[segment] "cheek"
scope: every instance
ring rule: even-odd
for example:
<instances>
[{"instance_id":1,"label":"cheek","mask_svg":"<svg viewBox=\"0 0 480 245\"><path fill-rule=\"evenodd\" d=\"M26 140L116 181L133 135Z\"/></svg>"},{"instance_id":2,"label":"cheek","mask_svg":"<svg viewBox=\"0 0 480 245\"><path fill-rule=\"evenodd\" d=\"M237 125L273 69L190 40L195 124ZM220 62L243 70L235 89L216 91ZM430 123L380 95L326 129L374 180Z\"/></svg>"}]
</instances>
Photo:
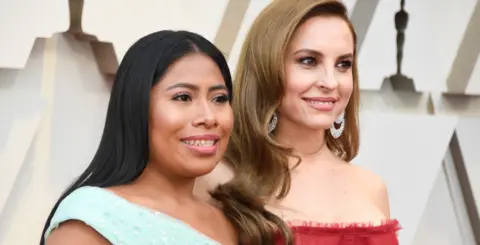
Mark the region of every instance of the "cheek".
<instances>
[{"instance_id":1,"label":"cheek","mask_svg":"<svg viewBox=\"0 0 480 245\"><path fill-rule=\"evenodd\" d=\"M349 78L350 79L346 79L344 82L340 83L339 90L340 95L345 104L347 104L352 94L353 90L353 79Z\"/></svg>"},{"instance_id":2,"label":"cheek","mask_svg":"<svg viewBox=\"0 0 480 245\"><path fill-rule=\"evenodd\" d=\"M186 118L187 113L185 113L180 110L165 105L154 109L151 111L150 122L149 122L152 135L152 138L161 137L164 139L171 137L176 137L178 131L182 129L186 124L188 122L188 118Z\"/></svg>"},{"instance_id":3,"label":"cheek","mask_svg":"<svg viewBox=\"0 0 480 245\"><path fill-rule=\"evenodd\" d=\"M234 122L233 113L233 112L230 106L226 106L225 108L220 111L217 115L217 117L218 123L223 132L224 136L227 140L230 136L233 129Z\"/></svg>"},{"instance_id":4,"label":"cheek","mask_svg":"<svg viewBox=\"0 0 480 245\"><path fill-rule=\"evenodd\" d=\"M293 64L287 67L286 68L285 85L285 92L281 105L282 110L287 110L283 112L287 114L289 110L297 111L301 103L300 99L302 95L311 89L312 83L315 83L316 76L310 72L304 70L299 67Z\"/></svg>"},{"instance_id":5,"label":"cheek","mask_svg":"<svg viewBox=\"0 0 480 245\"><path fill-rule=\"evenodd\" d=\"M315 83L316 77L313 73L305 70L293 64L286 67L285 86L285 96L298 96L304 93L310 89L313 83Z\"/></svg>"}]
</instances>

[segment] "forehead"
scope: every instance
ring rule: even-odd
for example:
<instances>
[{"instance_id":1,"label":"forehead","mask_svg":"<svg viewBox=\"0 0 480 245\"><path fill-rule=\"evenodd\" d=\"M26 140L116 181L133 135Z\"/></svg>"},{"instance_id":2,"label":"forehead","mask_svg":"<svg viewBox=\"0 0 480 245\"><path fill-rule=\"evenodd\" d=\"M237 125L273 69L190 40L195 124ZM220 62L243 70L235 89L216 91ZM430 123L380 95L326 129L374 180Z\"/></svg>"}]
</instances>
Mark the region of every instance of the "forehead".
<instances>
[{"instance_id":1,"label":"forehead","mask_svg":"<svg viewBox=\"0 0 480 245\"><path fill-rule=\"evenodd\" d=\"M162 80L158 85L162 87L169 86L175 83L183 82L192 83L209 83L207 84L216 83L224 83L223 77L221 72L216 63L208 56L204 54L200 53L193 53L185 56L181 58L175 62L169 67L164 76Z\"/></svg>"},{"instance_id":2,"label":"forehead","mask_svg":"<svg viewBox=\"0 0 480 245\"><path fill-rule=\"evenodd\" d=\"M352 33L346 21L339 17L331 16L316 16L310 18L301 25L299 27L294 34L291 42L289 46L290 49L303 49L301 48L317 50L325 54L329 52L345 54L346 53L353 53L354 49L354 42Z\"/></svg>"}]
</instances>

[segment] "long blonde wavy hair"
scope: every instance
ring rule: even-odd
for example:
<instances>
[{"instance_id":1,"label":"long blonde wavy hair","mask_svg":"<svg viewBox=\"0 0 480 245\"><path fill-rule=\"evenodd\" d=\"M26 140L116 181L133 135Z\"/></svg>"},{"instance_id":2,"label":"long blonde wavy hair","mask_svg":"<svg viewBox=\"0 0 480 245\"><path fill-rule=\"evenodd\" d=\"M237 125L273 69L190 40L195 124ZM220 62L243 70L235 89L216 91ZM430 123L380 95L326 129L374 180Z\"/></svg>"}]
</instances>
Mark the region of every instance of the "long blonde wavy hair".
<instances>
[{"instance_id":1,"label":"long blonde wavy hair","mask_svg":"<svg viewBox=\"0 0 480 245\"><path fill-rule=\"evenodd\" d=\"M241 237L247 240L249 244L273 244L274 239L271 234L279 231L286 240L291 245L292 237L286 225L279 217L265 210L264 203L273 196L280 199L287 195L290 187L291 179L288 159L293 156L293 150L278 143L273 136L268 133L268 125L275 111L279 106L284 94L284 56L293 35L299 26L313 16L334 16L345 20L349 26L356 46L356 36L353 26L349 20L345 6L340 1L332 0L275 0L265 8L255 20L244 42L234 80L232 105L234 113L235 124L225 157L225 161L235 173L233 180L217 188L211 195L223 204L225 214L234 220L238 229L242 231ZM333 152L347 162L356 156L359 146L359 127L358 123L359 93L356 54L355 47L355 59L353 63L353 91L345 111L346 126L342 135L336 139L326 132L325 140L327 147Z\"/></svg>"}]
</instances>

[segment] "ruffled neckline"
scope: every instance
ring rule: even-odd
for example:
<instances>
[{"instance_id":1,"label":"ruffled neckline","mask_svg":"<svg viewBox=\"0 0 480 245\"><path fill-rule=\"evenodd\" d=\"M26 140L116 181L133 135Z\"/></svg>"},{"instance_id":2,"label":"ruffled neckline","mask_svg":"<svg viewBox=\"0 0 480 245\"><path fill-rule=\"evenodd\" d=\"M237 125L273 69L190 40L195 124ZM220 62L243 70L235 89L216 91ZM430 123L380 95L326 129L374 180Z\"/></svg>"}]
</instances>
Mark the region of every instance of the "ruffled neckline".
<instances>
[{"instance_id":1,"label":"ruffled neckline","mask_svg":"<svg viewBox=\"0 0 480 245\"><path fill-rule=\"evenodd\" d=\"M376 233L383 233L396 232L401 229L401 227L398 220L393 219L382 220L381 224L365 223L358 222L354 223L323 223L319 222L307 221L295 220L287 222L291 228L294 233L310 234L312 235L316 234L337 233L363 234L367 233L371 234Z\"/></svg>"}]
</instances>

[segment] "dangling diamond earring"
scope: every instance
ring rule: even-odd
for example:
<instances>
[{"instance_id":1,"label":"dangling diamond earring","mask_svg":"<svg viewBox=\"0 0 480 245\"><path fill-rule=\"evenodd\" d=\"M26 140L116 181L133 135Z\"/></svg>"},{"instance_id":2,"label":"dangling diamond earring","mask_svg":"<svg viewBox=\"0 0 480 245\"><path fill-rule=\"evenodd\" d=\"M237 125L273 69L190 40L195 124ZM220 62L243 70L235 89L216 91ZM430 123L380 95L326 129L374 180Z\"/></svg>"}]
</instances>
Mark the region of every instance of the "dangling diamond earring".
<instances>
[{"instance_id":1,"label":"dangling diamond earring","mask_svg":"<svg viewBox=\"0 0 480 245\"><path fill-rule=\"evenodd\" d=\"M344 113L343 111L338 118L332 124L330 128L330 132L333 137L335 138L339 138L343 132L345 126L345 122ZM337 128L335 128L335 124L340 124L340 126L337 130Z\"/></svg>"},{"instance_id":2,"label":"dangling diamond earring","mask_svg":"<svg viewBox=\"0 0 480 245\"><path fill-rule=\"evenodd\" d=\"M276 127L278 122L278 117L276 112L275 111L272 117L268 126L268 131L269 135Z\"/></svg>"}]
</instances>

